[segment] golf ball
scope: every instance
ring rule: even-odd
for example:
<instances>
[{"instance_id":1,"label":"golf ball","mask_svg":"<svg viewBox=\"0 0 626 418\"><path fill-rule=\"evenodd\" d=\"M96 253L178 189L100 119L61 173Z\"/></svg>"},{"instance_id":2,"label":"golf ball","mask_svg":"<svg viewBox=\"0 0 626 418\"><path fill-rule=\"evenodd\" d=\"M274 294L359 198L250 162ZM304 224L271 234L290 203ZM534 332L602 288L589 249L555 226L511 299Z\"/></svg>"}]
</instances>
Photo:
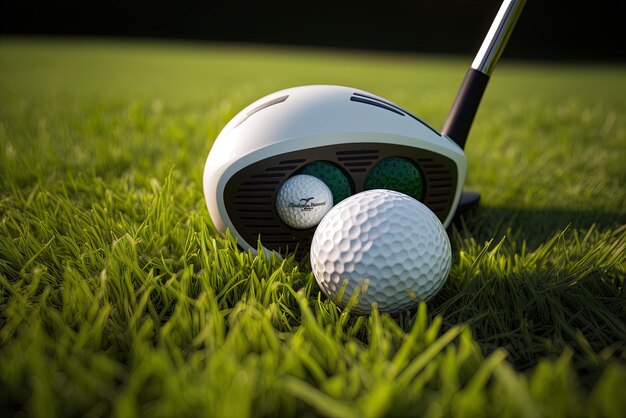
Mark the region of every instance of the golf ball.
<instances>
[{"instance_id":1,"label":"golf ball","mask_svg":"<svg viewBox=\"0 0 626 418\"><path fill-rule=\"evenodd\" d=\"M353 310L358 313L370 313L372 304L376 301L379 311L395 314L416 306L420 300L427 300L438 292L445 282L451 268L451 249L449 239L441 222L428 207L407 195L395 191L376 189L355 194L333 207L322 220L315 231L310 252L311 265L317 282L322 291L339 306L345 307L353 293L359 288L359 298Z\"/></svg>"},{"instance_id":2,"label":"golf ball","mask_svg":"<svg viewBox=\"0 0 626 418\"><path fill-rule=\"evenodd\" d=\"M421 200L423 193L423 182L421 173L414 163L407 159L402 157L390 157L381 161L372 168L366 177L364 185L365 190L378 189L387 189L397 191L408 195L416 199Z\"/></svg>"},{"instance_id":3,"label":"golf ball","mask_svg":"<svg viewBox=\"0 0 626 418\"><path fill-rule=\"evenodd\" d=\"M276 200L276 209L281 220L289 226L295 229L307 229L316 226L333 206L333 199L332 192L324 182L315 177L308 175L295 175L286 180L279 189Z\"/></svg>"},{"instance_id":4,"label":"golf ball","mask_svg":"<svg viewBox=\"0 0 626 418\"><path fill-rule=\"evenodd\" d=\"M330 162L322 161L317 161L307 165L301 170L301 174L306 174L311 175L323 181L331 189L333 196L334 204L338 203L352 194L352 186L345 173L338 167Z\"/></svg>"}]
</instances>

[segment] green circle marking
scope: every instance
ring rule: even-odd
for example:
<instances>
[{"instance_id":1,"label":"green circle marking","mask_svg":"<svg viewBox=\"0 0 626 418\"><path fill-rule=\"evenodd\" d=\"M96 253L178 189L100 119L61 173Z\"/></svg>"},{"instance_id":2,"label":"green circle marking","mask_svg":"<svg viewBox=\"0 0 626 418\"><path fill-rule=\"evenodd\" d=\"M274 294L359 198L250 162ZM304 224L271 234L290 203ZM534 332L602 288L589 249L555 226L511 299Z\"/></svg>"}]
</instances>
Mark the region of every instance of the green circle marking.
<instances>
[{"instance_id":1,"label":"green circle marking","mask_svg":"<svg viewBox=\"0 0 626 418\"><path fill-rule=\"evenodd\" d=\"M333 203L336 204L342 200L352 195L352 188L349 179L339 167L329 162L321 161L317 161L307 165L299 172L302 174L307 174L316 177L325 183L331 191L333 196Z\"/></svg>"},{"instance_id":2,"label":"green circle marking","mask_svg":"<svg viewBox=\"0 0 626 418\"><path fill-rule=\"evenodd\" d=\"M400 192L419 200L423 197L423 193L424 189L422 176L416 165L406 158L398 157L390 157L381 161L371 169L366 178L364 186L365 190L380 189L386 189Z\"/></svg>"}]
</instances>

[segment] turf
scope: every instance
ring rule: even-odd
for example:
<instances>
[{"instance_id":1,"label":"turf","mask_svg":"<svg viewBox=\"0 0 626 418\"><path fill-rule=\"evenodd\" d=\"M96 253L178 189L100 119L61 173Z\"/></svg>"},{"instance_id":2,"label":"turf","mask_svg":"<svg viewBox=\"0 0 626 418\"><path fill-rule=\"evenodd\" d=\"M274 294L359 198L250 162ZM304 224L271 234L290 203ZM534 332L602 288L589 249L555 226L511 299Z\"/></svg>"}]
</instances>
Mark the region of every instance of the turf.
<instances>
[{"instance_id":1,"label":"turf","mask_svg":"<svg viewBox=\"0 0 626 418\"><path fill-rule=\"evenodd\" d=\"M216 136L227 121L250 102L272 91L302 84L344 84L380 94L440 127L470 58L196 44L2 38L0 42L0 411L17 416L227 416L423 416L620 417L626 409L625 301L626 249L626 68L618 65L554 64L503 61L491 81L468 142L468 186L482 192L482 205L449 229L454 257L449 279L437 297L395 318L376 312L362 317L336 307L320 293L306 260L259 256L238 250L232 238L218 236L210 222L201 189L202 166Z\"/></svg>"}]
</instances>

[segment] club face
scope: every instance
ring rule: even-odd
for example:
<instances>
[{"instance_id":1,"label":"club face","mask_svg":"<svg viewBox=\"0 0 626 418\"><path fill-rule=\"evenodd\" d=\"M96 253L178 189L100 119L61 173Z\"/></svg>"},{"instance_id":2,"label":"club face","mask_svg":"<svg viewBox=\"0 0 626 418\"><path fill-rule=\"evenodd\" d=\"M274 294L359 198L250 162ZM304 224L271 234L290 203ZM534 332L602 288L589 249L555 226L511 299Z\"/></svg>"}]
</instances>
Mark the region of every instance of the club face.
<instances>
[{"instance_id":1,"label":"club face","mask_svg":"<svg viewBox=\"0 0 626 418\"><path fill-rule=\"evenodd\" d=\"M230 230L242 248L255 250L260 235L264 251L283 253L296 250L298 256L307 252L315 229L298 230L290 228L281 221L275 206L276 196L283 182L312 163L323 162L333 165L347 177L353 195L366 189L366 180L372 169L380 162L393 157L402 157L412 162L422 175L423 190L419 200L426 204L446 226L451 221L462 190L466 166L465 156L460 148L421 121L389 102L359 90L334 86L308 86L276 93L251 105L234 118L231 127L227 126L216 142L218 148L209 155L204 175L205 195L212 219L219 231ZM264 140L257 137L268 131L275 135ZM248 146L233 152L238 144ZM292 127L285 131L285 125Z\"/></svg>"}]
</instances>

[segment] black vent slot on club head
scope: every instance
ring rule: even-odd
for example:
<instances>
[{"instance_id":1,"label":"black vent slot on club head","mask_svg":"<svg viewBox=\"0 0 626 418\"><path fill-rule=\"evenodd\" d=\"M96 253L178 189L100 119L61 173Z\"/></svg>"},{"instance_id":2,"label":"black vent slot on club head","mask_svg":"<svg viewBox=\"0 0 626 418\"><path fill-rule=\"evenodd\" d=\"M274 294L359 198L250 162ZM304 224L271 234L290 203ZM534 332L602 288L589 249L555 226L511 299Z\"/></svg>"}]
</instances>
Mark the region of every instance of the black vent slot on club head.
<instances>
[{"instance_id":1,"label":"black vent slot on club head","mask_svg":"<svg viewBox=\"0 0 626 418\"><path fill-rule=\"evenodd\" d=\"M352 173L358 173L365 172L373 163L379 159L379 151L375 149L370 149L372 150L337 151L336 154L337 161L341 162L348 171Z\"/></svg>"},{"instance_id":2,"label":"black vent slot on club head","mask_svg":"<svg viewBox=\"0 0 626 418\"><path fill-rule=\"evenodd\" d=\"M352 101L370 105L385 109L401 116L405 116L404 113L385 103L377 100L373 100L368 98L363 97L355 93L350 99Z\"/></svg>"},{"instance_id":3,"label":"black vent slot on club head","mask_svg":"<svg viewBox=\"0 0 626 418\"><path fill-rule=\"evenodd\" d=\"M382 100L378 98L360 93L353 93L350 99L350 101L366 104L378 107L392 112L402 116L407 116L419 122L438 135L440 134L436 130L419 118L407 111L392 103Z\"/></svg>"},{"instance_id":4,"label":"black vent slot on club head","mask_svg":"<svg viewBox=\"0 0 626 418\"><path fill-rule=\"evenodd\" d=\"M425 179L427 179L427 193L425 197L425 202L431 210L441 218L444 214L447 215L450 203L450 196L453 195L456 188L456 178L451 175L450 168L440 160L436 160L432 158L419 158L417 161L423 173Z\"/></svg>"}]
</instances>

